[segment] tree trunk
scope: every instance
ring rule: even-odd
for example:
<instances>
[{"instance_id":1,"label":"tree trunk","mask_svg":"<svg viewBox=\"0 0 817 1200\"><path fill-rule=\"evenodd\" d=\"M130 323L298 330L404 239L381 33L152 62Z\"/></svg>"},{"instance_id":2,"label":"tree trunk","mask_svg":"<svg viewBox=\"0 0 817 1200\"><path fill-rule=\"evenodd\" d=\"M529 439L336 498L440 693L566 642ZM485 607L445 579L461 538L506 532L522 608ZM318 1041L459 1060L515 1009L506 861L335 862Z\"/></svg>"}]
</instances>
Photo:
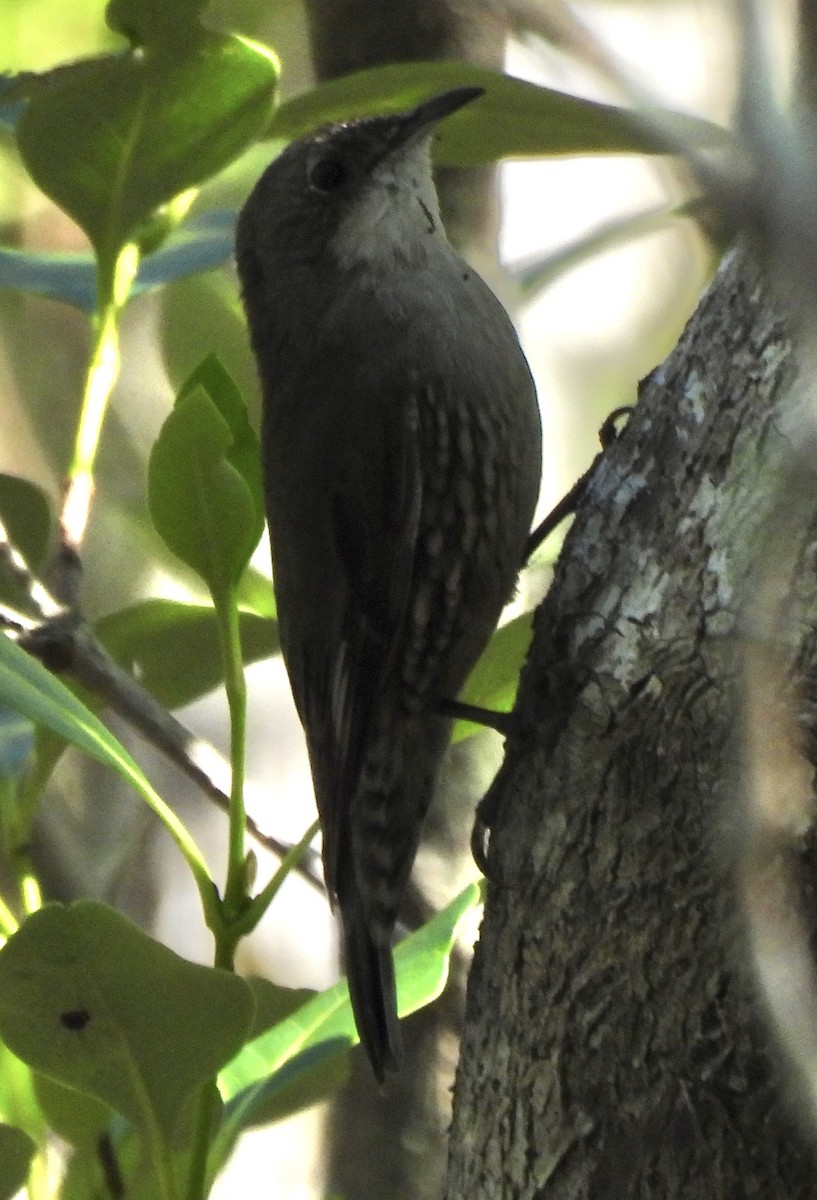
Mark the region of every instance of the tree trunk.
<instances>
[{"instance_id":1,"label":"tree trunk","mask_svg":"<svg viewBox=\"0 0 817 1200\"><path fill-rule=\"evenodd\" d=\"M524 724L489 795L493 818L489 862L492 884L469 984L446 1191L447 1200L683 1198L803 1198L817 1195L816 1161L797 1109L793 1071L769 1031L750 954L757 930L746 917L766 908L784 931L795 923L792 895L813 893L811 814L779 819L774 834L756 824L746 774L750 741L766 769L766 801L784 808L793 770L804 765L784 699L792 665L813 677L815 593L813 550L817 489L797 455L806 410L786 327L773 308L748 253L730 252L672 355L643 385L636 410L618 441L606 451L565 545L551 590L537 613L535 639L517 702ZM814 933L814 903L802 922L807 941ZM754 713L751 735L740 715ZM761 685L747 695L747 674ZM773 614L786 610L784 630Z\"/></svg>"}]
</instances>

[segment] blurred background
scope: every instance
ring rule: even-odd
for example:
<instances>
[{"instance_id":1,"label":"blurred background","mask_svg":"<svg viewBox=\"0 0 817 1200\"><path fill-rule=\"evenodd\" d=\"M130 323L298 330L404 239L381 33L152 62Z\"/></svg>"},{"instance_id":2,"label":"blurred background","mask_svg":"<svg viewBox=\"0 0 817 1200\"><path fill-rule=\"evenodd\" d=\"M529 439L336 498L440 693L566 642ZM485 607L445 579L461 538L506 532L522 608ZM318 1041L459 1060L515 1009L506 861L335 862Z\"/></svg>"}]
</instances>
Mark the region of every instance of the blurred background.
<instances>
[{"instance_id":1,"label":"blurred background","mask_svg":"<svg viewBox=\"0 0 817 1200\"><path fill-rule=\"evenodd\" d=\"M594 457L599 425L611 408L634 401L637 383L673 346L713 266L708 246L688 219L668 220L647 234L586 258L579 254L538 293L520 303L519 272L580 243L615 219L671 205L685 194L679 169L667 161L612 156L505 163L500 167L498 262L482 247L476 258L514 314L538 384L544 428L543 513L559 498ZM194 586L150 530L145 503L145 459L179 384L206 352L217 351L258 410L257 388L232 265L179 282L130 304L125 320L122 372L103 440L97 495L85 553L84 607L94 618L143 596L189 597ZM363 1063L338 1101L246 1138L215 1193L219 1198L262 1193L257 1180L268 1178L280 1198L304 1200L327 1195L430 1198L439 1191L459 1011L469 947L467 936L451 986L435 1017L413 1017L405 1080L382 1098ZM109 775L67 754L42 815L39 855L55 895L99 895L123 907L184 956L209 963L213 954L192 885L174 850L135 799ZM58 502L89 348L89 329L83 315L57 302L0 290L0 470L32 478ZM634 79L661 104L728 124L734 91L734 45L726 0L596 0L572 8ZM249 809L262 829L286 841L297 841L315 814L303 741L281 662L273 659L250 667ZM502 743L488 732L453 749L428 828L407 917L409 924L448 901L476 871L467 848L473 809L498 764ZM292 878L241 957L241 968L292 986L325 987L338 976L334 920L319 890ZM121 44L104 24L104 0L4 0L0 12L0 71L40 70ZM206 7L205 22L269 43L281 57L283 97L303 92L315 83L307 16L298 0L218 0ZM546 39L562 6L528 1L516 16L514 33L496 49L510 74L608 102L622 101L622 93ZM62 251L86 250L83 234L34 187L19 164L11 138L0 136L0 223L3 244ZM217 871L223 857L225 822L177 772L119 728L159 791L183 813ZM237 207L278 146L261 143L203 190L195 210ZM178 714L186 725L227 752L226 704L218 692ZM523 581L523 595L533 600L546 584L546 568ZM269 573L266 545L257 553L257 566ZM259 872L264 879L271 864L261 853Z\"/></svg>"}]
</instances>

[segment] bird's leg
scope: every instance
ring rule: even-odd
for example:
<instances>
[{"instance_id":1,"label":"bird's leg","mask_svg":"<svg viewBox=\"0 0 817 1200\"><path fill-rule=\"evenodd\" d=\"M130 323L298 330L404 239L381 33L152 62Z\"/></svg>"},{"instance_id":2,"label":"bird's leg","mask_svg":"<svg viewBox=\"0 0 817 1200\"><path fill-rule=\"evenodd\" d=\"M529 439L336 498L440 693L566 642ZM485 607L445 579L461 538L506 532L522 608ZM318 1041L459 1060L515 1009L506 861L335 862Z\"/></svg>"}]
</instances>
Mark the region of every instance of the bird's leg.
<instances>
[{"instance_id":1,"label":"bird's leg","mask_svg":"<svg viewBox=\"0 0 817 1200\"><path fill-rule=\"evenodd\" d=\"M613 410L606 418L599 430L599 439L602 449L596 456L590 466L565 495L554 507L530 535L526 546L524 562L526 563L532 554L562 522L575 513L608 447L616 441L619 435L617 423L622 417L631 413L633 406L623 406Z\"/></svg>"},{"instance_id":2,"label":"bird's leg","mask_svg":"<svg viewBox=\"0 0 817 1200\"><path fill-rule=\"evenodd\" d=\"M516 722L514 713L495 711L462 701L440 698L437 702L435 708L440 715L457 720L464 720L493 729L506 737L512 736L516 730Z\"/></svg>"},{"instance_id":3,"label":"bird's leg","mask_svg":"<svg viewBox=\"0 0 817 1200\"><path fill-rule=\"evenodd\" d=\"M437 698L435 709L439 714L457 720L466 720L495 730L508 738L518 731L518 723L514 713L500 712L455 699ZM577 482L531 534L526 545L523 566L534 551L560 523L574 512L584 492L593 469L592 467Z\"/></svg>"}]
</instances>

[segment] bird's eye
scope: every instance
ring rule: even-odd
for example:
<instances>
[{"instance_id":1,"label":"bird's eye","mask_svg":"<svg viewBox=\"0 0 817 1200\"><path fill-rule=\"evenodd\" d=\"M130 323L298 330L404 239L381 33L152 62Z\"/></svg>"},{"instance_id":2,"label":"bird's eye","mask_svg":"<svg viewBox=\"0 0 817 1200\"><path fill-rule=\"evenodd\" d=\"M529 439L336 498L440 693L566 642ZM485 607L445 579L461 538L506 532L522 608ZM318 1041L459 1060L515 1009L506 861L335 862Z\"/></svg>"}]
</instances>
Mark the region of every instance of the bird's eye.
<instances>
[{"instance_id":1,"label":"bird's eye","mask_svg":"<svg viewBox=\"0 0 817 1200\"><path fill-rule=\"evenodd\" d=\"M346 181L348 172L346 166L340 159L333 157L327 157L317 161L309 172L309 184L312 189L321 193L330 193L339 189Z\"/></svg>"}]
</instances>

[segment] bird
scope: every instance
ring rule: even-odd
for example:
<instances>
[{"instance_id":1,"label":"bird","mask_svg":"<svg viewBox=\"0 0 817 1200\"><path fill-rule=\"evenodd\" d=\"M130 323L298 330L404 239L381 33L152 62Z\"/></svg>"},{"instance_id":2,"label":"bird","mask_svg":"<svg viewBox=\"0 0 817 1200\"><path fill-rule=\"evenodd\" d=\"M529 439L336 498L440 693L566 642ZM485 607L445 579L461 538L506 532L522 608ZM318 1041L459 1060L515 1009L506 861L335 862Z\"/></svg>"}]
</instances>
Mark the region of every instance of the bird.
<instances>
[{"instance_id":1,"label":"bird","mask_svg":"<svg viewBox=\"0 0 817 1200\"><path fill-rule=\"evenodd\" d=\"M429 153L439 121L482 96L483 88L460 87L434 96L406 111L334 122L290 143L264 171L238 215L235 258L262 395L261 440L265 498L282 653L305 736L322 833L323 876L341 925L341 949L356 1027L378 1081L400 1068L401 1052L392 946L397 917L451 729L444 702L456 697L514 593L541 482L541 423L534 382L511 319L490 288L452 247L443 228Z\"/></svg>"}]
</instances>

